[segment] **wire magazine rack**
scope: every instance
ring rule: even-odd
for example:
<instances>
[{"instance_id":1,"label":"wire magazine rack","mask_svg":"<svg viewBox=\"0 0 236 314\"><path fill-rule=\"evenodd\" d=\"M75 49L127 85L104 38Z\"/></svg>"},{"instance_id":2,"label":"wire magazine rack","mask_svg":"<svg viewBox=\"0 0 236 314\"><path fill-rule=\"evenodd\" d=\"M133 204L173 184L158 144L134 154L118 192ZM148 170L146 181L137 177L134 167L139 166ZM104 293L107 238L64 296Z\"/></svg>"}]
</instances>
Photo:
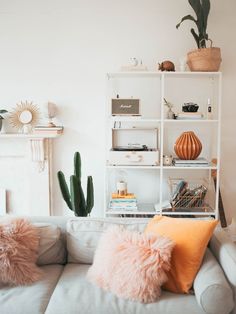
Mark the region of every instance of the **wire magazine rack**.
<instances>
[{"instance_id":1,"label":"wire magazine rack","mask_svg":"<svg viewBox=\"0 0 236 314\"><path fill-rule=\"evenodd\" d=\"M180 178L169 178L169 184L171 195L170 203L171 205L172 211L189 212L208 212L213 211L209 205L206 201L206 197L208 190L208 183L203 179L194 179L188 180Z\"/></svg>"}]
</instances>

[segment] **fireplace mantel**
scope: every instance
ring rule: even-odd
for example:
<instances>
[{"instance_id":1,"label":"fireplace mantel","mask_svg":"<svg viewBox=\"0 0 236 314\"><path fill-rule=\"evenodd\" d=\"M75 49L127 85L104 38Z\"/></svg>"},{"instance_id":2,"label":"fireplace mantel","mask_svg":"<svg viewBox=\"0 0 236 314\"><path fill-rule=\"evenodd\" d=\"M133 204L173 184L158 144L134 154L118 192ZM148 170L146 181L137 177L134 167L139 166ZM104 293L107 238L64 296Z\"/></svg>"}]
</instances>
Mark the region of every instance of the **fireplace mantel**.
<instances>
[{"instance_id":1,"label":"fireplace mantel","mask_svg":"<svg viewBox=\"0 0 236 314\"><path fill-rule=\"evenodd\" d=\"M40 134L22 134L16 133L0 134L0 164L7 169L8 177L3 181L1 187L7 189L7 209L9 214L32 215L52 215L52 197L51 193L52 189L52 141L62 135L60 134L46 133ZM25 199L18 202L16 195L18 193L16 186L21 186L22 177L26 183L25 196L19 196L23 199L24 197L28 198L26 203ZM22 170L19 176L18 174L10 171L11 165L21 161L23 159L24 167L27 171ZM9 172L14 181L14 185L9 176ZM12 203L11 201L11 196L16 198ZM30 208L25 209L26 205Z\"/></svg>"}]
</instances>

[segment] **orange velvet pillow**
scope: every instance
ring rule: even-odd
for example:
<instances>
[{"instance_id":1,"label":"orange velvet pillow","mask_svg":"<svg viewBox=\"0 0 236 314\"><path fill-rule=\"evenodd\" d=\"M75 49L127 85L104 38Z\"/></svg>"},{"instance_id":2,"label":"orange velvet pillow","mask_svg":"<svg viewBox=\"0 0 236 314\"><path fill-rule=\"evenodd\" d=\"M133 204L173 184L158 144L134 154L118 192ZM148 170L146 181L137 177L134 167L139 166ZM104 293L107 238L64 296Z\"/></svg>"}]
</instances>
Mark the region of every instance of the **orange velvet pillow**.
<instances>
[{"instance_id":1,"label":"orange velvet pillow","mask_svg":"<svg viewBox=\"0 0 236 314\"><path fill-rule=\"evenodd\" d=\"M197 220L182 218L173 218L161 216L155 216L148 224L145 230L145 232L167 237L175 242L175 246L172 252L171 268L167 275L168 275L168 280L164 285L164 289L177 293L188 293L192 285L196 275L199 269L208 243L215 228L218 223L216 220Z\"/></svg>"}]
</instances>

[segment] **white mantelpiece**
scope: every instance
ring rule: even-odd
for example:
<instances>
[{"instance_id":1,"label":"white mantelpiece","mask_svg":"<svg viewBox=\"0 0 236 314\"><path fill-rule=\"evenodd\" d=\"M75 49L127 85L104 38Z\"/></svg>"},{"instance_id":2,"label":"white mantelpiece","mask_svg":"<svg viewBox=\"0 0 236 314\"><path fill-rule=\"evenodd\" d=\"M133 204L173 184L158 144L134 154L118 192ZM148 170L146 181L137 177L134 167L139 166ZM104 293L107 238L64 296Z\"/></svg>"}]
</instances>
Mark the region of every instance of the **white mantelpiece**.
<instances>
[{"instance_id":1,"label":"white mantelpiece","mask_svg":"<svg viewBox=\"0 0 236 314\"><path fill-rule=\"evenodd\" d=\"M7 204L9 214L26 215L50 215L52 207L52 197L51 193L52 187L52 139L59 137L58 134L45 133L43 134L0 134L0 172L3 167L7 175L2 178L0 184L0 188L5 188L7 191Z\"/></svg>"}]
</instances>

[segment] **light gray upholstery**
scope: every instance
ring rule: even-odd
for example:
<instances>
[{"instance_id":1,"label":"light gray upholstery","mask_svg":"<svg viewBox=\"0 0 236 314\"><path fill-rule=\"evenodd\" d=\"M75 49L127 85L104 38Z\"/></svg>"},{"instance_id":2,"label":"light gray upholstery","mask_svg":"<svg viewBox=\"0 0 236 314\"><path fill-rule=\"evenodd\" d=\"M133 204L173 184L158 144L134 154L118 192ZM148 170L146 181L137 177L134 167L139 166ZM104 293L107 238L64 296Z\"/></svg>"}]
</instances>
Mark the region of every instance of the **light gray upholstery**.
<instances>
[{"instance_id":1,"label":"light gray upholstery","mask_svg":"<svg viewBox=\"0 0 236 314\"><path fill-rule=\"evenodd\" d=\"M27 217L27 219L33 223L41 229L40 235L41 234L39 255L38 262L37 260L38 265L59 264L65 264L67 260L66 241L66 223L68 219L67 217ZM49 238L50 234L53 236L52 242Z\"/></svg>"},{"instance_id":2,"label":"light gray upholstery","mask_svg":"<svg viewBox=\"0 0 236 314\"><path fill-rule=\"evenodd\" d=\"M194 289L196 297L198 303L207 314L226 314L231 312L234 306L233 298L233 294L232 290L227 281L224 275L223 271L210 251L207 249L200 269L194 281Z\"/></svg>"},{"instance_id":3,"label":"light gray upholstery","mask_svg":"<svg viewBox=\"0 0 236 314\"><path fill-rule=\"evenodd\" d=\"M194 295L184 295L174 294L163 291L161 298L158 302L145 305L137 302L133 302L117 298L116 296L92 285L86 278L86 275L89 265L76 264L72 263L66 265L62 275L52 296L47 309L46 314L205 314L205 312L200 308Z\"/></svg>"},{"instance_id":4,"label":"light gray upholstery","mask_svg":"<svg viewBox=\"0 0 236 314\"><path fill-rule=\"evenodd\" d=\"M3 286L0 287L0 314L41 314L45 313L48 303L56 285L63 270L63 265L48 265L46 266L42 266L42 269L45 273L41 281L31 285L22 287L22 286L15 287Z\"/></svg>"},{"instance_id":5,"label":"light gray upholstery","mask_svg":"<svg viewBox=\"0 0 236 314\"><path fill-rule=\"evenodd\" d=\"M55 263L51 265L42 266L46 273L44 279L34 285L23 287L0 287L0 314L82 314L181 314L230 314L225 310L232 307L231 293L215 259L208 252L205 257L201 268L194 283L196 295L173 294L163 290L160 301L150 304L142 304L121 299L94 286L85 279L89 265L79 263L91 263L100 234L110 225L120 223L124 224L131 230L143 231L149 219L118 219L72 218L72 222L68 222L69 217L26 217L32 222L46 224L48 229L44 236L44 242L42 242L40 263ZM213 236L210 247L221 264L232 287L236 288L235 265L236 258L235 245L223 239L219 240L218 236ZM223 296L218 294L219 290L211 287L215 281L219 285L219 281L224 282ZM68 238L68 246L70 253L70 258L76 263L69 263L64 266L59 264L67 263L67 251L66 238ZM221 297L222 307L215 306ZM52 243L49 238L50 231L54 238ZM216 304L207 301L212 298ZM218 312L208 312L217 309ZM220 313L220 308L226 312ZM58 227L60 230L58 239ZM226 297L225 293L226 289L228 293ZM208 296L213 292L214 296ZM68 229L66 232L66 224Z\"/></svg>"},{"instance_id":6,"label":"light gray upholstery","mask_svg":"<svg viewBox=\"0 0 236 314\"><path fill-rule=\"evenodd\" d=\"M227 236L223 230L216 230L210 241L210 248L213 253L220 264L224 272L226 277L232 288L234 293L234 301L236 301L236 243L233 243ZM234 308L233 314L236 314L236 305Z\"/></svg>"},{"instance_id":7,"label":"light gray upholstery","mask_svg":"<svg viewBox=\"0 0 236 314\"><path fill-rule=\"evenodd\" d=\"M113 225L119 225L124 226L130 230L135 231L144 231L147 224L147 219L127 219L111 218L107 219L99 218L90 218L86 217L84 218L80 218L70 219L67 223L67 242L68 258L68 262L91 264L93 261L94 254L100 237L102 233L109 227Z\"/></svg>"}]
</instances>

